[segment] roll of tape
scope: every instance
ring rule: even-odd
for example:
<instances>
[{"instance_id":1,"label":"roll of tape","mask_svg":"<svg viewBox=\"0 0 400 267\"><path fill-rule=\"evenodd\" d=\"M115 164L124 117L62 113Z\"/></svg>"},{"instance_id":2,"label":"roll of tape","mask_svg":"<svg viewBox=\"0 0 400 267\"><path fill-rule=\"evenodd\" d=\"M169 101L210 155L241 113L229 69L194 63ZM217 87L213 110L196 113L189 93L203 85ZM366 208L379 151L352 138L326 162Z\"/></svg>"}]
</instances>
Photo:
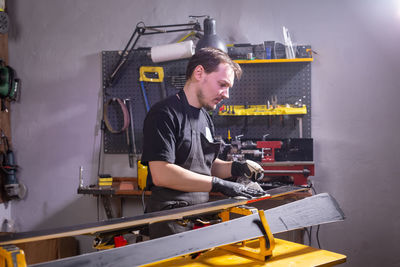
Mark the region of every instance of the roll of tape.
<instances>
[{"instance_id":1,"label":"roll of tape","mask_svg":"<svg viewBox=\"0 0 400 267\"><path fill-rule=\"evenodd\" d=\"M160 46L156 46L151 48L151 58L154 63L162 62L167 61L182 59L191 57L194 53L194 45L192 40L188 41Z\"/></svg>"}]
</instances>

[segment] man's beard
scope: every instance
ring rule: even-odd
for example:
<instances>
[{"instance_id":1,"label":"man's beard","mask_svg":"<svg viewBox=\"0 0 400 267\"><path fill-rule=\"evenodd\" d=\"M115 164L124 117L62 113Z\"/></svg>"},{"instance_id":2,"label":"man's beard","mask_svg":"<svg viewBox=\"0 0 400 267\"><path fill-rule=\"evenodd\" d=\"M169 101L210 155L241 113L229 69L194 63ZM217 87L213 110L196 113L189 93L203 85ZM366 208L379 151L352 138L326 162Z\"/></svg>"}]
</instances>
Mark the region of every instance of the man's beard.
<instances>
[{"instance_id":1,"label":"man's beard","mask_svg":"<svg viewBox=\"0 0 400 267\"><path fill-rule=\"evenodd\" d=\"M215 106L212 106L207 103L206 104L205 98L201 90L199 90L197 94L198 102L199 100L200 105L208 111L211 111L215 109Z\"/></svg>"}]
</instances>

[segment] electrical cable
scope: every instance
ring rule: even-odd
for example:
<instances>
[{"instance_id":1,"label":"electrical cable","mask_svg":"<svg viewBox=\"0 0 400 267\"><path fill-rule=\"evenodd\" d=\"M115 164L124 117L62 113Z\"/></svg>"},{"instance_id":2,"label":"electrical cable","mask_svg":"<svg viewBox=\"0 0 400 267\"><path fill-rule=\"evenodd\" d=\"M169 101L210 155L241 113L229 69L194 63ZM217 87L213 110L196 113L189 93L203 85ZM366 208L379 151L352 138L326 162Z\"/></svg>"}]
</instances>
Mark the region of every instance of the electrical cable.
<instances>
[{"instance_id":1,"label":"electrical cable","mask_svg":"<svg viewBox=\"0 0 400 267\"><path fill-rule=\"evenodd\" d=\"M320 245L319 235L320 225L317 225L316 236L317 243L319 248L321 249L321 243ZM309 184L314 194L317 195L317 192L311 180L309 183Z\"/></svg>"},{"instance_id":2,"label":"electrical cable","mask_svg":"<svg viewBox=\"0 0 400 267\"><path fill-rule=\"evenodd\" d=\"M306 232L308 239L309 243L308 241L308 246L311 246L311 231L310 233L311 228L310 231L308 228L304 228L304 229Z\"/></svg>"},{"instance_id":3,"label":"electrical cable","mask_svg":"<svg viewBox=\"0 0 400 267\"><path fill-rule=\"evenodd\" d=\"M141 198L142 202L143 211L145 214L146 210L145 197L145 190L142 190L142 194Z\"/></svg>"},{"instance_id":4,"label":"electrical cable","mask_svg":"<svg viewBox=\"0 0 400 267\"><path fill-rule=\"evenodd\" d=\"M310 180L309 185L309 186L312 190L315 195L317 194L317 193L312 182Z\"/></svg>"},{"instance_id":5,"label":"electrical cable","mask_svg":"<svg viewBox=\"0 0 400 267\"><path fill-rule=\"evenodd\" d=\"M321 249L321 247L319 237L319 233L320 225L317 226L316 237L319 249Z\"/></svg>"}]
</instances>

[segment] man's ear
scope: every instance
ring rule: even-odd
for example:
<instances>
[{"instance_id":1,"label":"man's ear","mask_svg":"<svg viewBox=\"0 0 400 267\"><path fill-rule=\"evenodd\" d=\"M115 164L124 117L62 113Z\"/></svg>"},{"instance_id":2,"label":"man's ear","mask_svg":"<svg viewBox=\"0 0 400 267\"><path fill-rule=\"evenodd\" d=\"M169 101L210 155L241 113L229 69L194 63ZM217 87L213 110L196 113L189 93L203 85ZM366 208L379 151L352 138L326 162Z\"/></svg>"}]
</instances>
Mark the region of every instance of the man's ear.
<instances>
[{"instance_id":1,"label":"man's ear","mask_svg":"<svg viewBox=\"0 0 400 267\"><path fill-rule=\"evenodd\" d=\"M194 70L193 73L193 78L198 81L199 81L204 77L205 71L204 67L201 65L197 65Z\"/></svg>"}]
</instances>

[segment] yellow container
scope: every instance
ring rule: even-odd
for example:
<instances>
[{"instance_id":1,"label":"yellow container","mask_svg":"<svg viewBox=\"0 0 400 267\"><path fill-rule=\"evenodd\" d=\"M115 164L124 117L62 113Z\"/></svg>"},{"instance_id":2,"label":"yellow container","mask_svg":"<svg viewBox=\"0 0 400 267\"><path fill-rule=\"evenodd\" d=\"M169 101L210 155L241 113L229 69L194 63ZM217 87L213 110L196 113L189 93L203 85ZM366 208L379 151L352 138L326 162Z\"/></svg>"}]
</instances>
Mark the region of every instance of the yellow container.
<instances>
[{"instance_id":1,"label":"yellow container","mask_svg":"<svg viewBox=\"0 0 400 267\"><path fill-rule=\"evenodd\" d=\"M146 190L145 189L147 185L147 179L148 171L148 167L141 164L141 161L138 161L137 167L138 171L138 185L139 189L144 190Z\"/></svg>"}]
</instances>

